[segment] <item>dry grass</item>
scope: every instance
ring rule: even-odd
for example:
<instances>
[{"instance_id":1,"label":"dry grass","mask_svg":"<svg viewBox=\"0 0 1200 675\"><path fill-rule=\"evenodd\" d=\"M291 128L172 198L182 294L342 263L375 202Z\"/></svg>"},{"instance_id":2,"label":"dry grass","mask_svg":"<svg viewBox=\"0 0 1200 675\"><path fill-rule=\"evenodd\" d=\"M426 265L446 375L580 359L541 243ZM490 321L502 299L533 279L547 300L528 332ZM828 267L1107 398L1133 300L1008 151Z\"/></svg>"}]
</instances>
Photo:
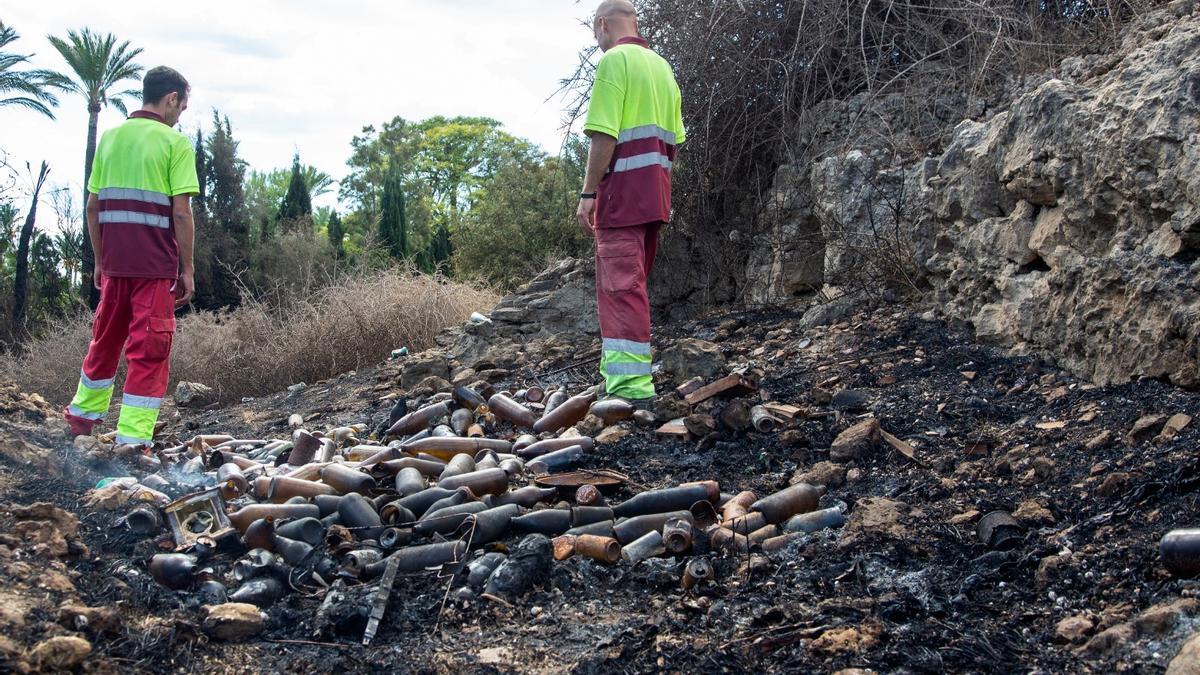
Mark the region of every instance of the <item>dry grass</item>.
<instances>
[{"instance_id":1,"label":"dry grass","mask_svg":"<svg viewBox=\"0 0 1200 675\"><path fill-rule=\"evenodd\" d=\"M430 347L440 329L465 321L472 311L487 312L498 299L492 292L442 278L416 274L398 269L343 277L338 283L273 306L251 299L229 314L202 312L180 318L173 348L172 381L196 381L214 387L225 402L272 393L298 382L312 382L381 361L395 348L406 346L413 352ZM29 343L23 357L0 357L0 379L14 381L25 390L41 393L50 401L65 405L73 394L90 335L90 315L66 320L46 331L48 336Z\"/></svg>"}]
</instances>

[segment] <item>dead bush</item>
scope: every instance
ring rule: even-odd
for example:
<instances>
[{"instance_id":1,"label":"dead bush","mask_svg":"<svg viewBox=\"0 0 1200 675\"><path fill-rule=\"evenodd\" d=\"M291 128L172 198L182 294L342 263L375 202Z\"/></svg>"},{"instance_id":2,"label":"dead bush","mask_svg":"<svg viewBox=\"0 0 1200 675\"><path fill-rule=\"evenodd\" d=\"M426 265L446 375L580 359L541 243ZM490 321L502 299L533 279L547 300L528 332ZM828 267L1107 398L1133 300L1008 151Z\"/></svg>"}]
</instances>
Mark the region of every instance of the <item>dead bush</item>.
<instances>
[{"instance_id":1,"label":"dead bush","mask_svg":"<svg viewBox=\"0 0 1200 675\"><path fill-rule=\"evenodd\" d=\"M800 2L775 0L634 0L650 45L673 65L681 89L688 136L674 169L674 236L710 242L706 265L737 276L744 268L748 247L726 245L730 240L759 234L765 225L758 220L779 164L806 165L815 157L870 136L898 133L910 141L903 146L909 154L937 151L938 132L1003 101L1014 79L1053 67L1064 57L1109 49L1129 20L1162 0L807 0ZM568 124L575 124L586 107L591 85L594 51L583 51L576 71L562 83L569 99ZM849 101L844 117L812 119L821 103ZM817 138L810 128L826 121L836 128Z\"/></svg>"},{"instance_id":2,"label":"dead bush","mask_svg":"<svg viewBox=\"0 0 1200 675\"><path fill-rule=\"evenodd\" d=\"M498 300L493 292L438 277L396 269L343 276L323 289L270 302L246 298L240 308L228 313L199 312L179 318L172 356L172 381L198 381L215 388L224 402L276 392L302 380L310 383L381 361L395 348L406 346L412 351L429 348L440 329L465 321L472 311L488 311ZM82 315L61 321L42 338L29 343L23 356L0 358L0 378L13 381L26 390L41 393L54 403L65 405L73 394L90 336L91 316Z\"/></svg>"}]
</instances>

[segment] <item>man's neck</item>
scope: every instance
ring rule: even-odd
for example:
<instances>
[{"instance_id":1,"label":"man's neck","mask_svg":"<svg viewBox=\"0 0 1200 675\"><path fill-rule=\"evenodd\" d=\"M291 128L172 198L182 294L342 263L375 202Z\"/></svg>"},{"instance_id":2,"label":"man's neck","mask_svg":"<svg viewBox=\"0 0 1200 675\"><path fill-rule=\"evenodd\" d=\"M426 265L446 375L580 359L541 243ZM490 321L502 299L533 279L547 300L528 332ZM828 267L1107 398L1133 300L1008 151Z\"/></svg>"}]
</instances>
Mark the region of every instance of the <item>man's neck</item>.
<instances>
[{"instance_id":1,"label":"man's neck","mask_svg":"<svg viewBox=\"0 0 1200 675\"><path fill-rule=\"evenodd\" d=\"M167 122L165 116L155 108L150 106L144 106L140 110L136 111L130 115L131 119L136 118L151 119L167 125Z\"/></svg>"},{"instance_id":2,"label":"man's neck","mask_svg":"<svg viewBox=\"0 0 1200 675\"><path fill-rule=\"evenodd\" d=\"M613 44L614 47L625 44L635 44L646 45L647 41L635 32L632 33L624 34L616 38Z\"/></svg>"}]
</instances>

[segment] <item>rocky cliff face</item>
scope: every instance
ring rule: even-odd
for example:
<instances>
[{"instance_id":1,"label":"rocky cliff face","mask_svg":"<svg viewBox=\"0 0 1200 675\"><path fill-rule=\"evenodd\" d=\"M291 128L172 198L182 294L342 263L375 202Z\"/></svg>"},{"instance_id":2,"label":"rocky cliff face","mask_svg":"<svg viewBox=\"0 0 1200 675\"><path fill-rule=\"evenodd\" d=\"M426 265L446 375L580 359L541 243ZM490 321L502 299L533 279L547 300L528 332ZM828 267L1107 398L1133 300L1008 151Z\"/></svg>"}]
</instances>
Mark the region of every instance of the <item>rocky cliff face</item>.
<instances>
[{"instance_id":1,"label":"rocky cliff face","mask_svg":"<svg viewBox=\"0 0 1200 675\"><path fill-rule=\"evenodd\" d=\"M897 241L911 257L911 286L925 293L944 315L971 323L981 339L1047 355L1063 366L1103 384L1144 376L1166 378L1182 386L1200 386L1200 75L1193 66L1200 49L1200 15L1191 1L1175 3L1132 24L1116 53L1072 59L988 119L963 121L955 127L943 154L900 164L885 147L861 148L781 171L776 184L774 244L764 249L749 272L752 298L765 300L795 294L798 289L844 284L860 265L863 248Z\"/></svg>"}]
</instances>

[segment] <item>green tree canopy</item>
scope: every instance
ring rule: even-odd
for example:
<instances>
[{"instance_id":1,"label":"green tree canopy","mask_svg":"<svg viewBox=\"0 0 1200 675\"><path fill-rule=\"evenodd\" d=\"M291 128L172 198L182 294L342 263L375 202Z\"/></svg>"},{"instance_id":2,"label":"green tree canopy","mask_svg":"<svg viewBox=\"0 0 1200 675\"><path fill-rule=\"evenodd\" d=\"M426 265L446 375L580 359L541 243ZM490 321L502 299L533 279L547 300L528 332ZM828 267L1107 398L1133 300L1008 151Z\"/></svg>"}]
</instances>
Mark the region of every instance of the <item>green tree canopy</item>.
<instances>
[{"instance_id":1,"label":"green tree canopy","mask_svg":"<svg viewBox=\"0 0 1200 675\"><path fill-rule=\"evenodd\" d=\"M548 157L532 153L517 155L504 162L491 180L478 191L475 205L451 238L454 245L453 269L461 276L479 277L506 290L529 280L557 258L587 254L592 241L584 236L574 219L578 188L582 182L586 161L586 146L574 139L563 157Z\"/></svg>"},{"instance_id":2,"label":"green tree canopy","mask_svg":"<svg viewBox=\"0 0 1200 675\"><path fill-rule=\"evenodd\" d=\"M427 270L447 261L451 255L452 236L472 207L474 193L488 182L502 164L510 158L536 152L532 145L503 131L498 120L482 117L446 117L438 116L414 123L397 117L384 124L380 131L370 126L352 140L352 155L348 163L350 170L341 187L341 199L352 204L370 221L380 217L382 196L392 171L398 172L407 202L407 251Z\"/></svg>"}]
</instances>

